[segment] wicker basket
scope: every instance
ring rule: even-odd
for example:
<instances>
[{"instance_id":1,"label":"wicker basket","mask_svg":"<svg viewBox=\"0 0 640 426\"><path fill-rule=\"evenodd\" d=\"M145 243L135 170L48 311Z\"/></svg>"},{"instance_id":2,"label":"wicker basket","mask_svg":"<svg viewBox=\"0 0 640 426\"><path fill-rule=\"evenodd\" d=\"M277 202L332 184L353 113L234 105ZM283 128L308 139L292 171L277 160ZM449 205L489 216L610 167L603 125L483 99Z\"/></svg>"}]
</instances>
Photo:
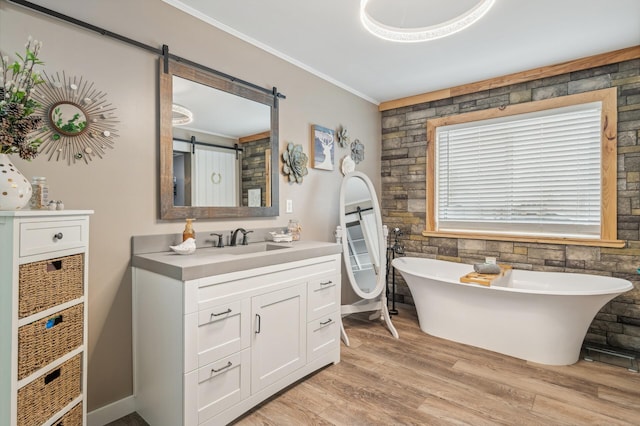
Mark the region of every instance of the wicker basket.
<instances>
[{"instance_id":1,"label":"wicker basket","mask_svg":"<svg viewBox=\"0 0 640 426\"><path fill-rule=\"evenodd\" d=\"M69 411L61 418L54 423L53 426L83 426L83 421L82 402L81 402L75 406Z\"/></svg>"},{"instance_id":2,"label":"wicker basket","mask_svg":"<svg viewBox=\"0 0 640 426\"><path fill-rule=\"evenodd\" d=\"M18 380L22 379L43 367L83 344L83 327L84 321L83 304L78 304L53 315L20 327L18 331Z\"/></svg>"},{"instance_id":3,"label":"wicker basket","mask_svg":"<svg viewBox=\"0 0 640 426\"><path fill-rule=\"evenodd\" d=\"M18 390L17 401L17 426L23 426L40 425L71 402L81 394L82 384L82 354L78 354L57 368L50 370Z\"/></svg>"},{"instance_id":4,"label":"wicker basket","mask_svg":"<svg viewBox=\"0 0 640 426\"><path fill-rule=\"evenodd\" d=\"M57 305L83 296L83 278L84 274L83 259L83 254L69 256L24 264L19 266L19 306L18 313L20 319Z\"/></svg>"}]
</instances>

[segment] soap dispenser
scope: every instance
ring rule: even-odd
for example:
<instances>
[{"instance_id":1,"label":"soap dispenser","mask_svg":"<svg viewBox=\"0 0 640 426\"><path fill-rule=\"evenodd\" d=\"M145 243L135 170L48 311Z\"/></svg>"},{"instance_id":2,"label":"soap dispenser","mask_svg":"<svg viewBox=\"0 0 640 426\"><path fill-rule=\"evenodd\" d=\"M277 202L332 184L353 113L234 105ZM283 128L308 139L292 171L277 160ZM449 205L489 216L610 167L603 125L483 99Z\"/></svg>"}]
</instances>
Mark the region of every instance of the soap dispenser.
<instances>
[{"instance_id":1,"label":"soap dispenser","mask_svg":"<svg viewBox=\"0 0 640 426\"><path fill-rule=\"evenodd\" d=\"M183 232L183 242L190 238L196 239L195 238L195 232L193 228L192 221L197 220L194 218L187 218L185 228Z\"/></svg>"}]
</instances>

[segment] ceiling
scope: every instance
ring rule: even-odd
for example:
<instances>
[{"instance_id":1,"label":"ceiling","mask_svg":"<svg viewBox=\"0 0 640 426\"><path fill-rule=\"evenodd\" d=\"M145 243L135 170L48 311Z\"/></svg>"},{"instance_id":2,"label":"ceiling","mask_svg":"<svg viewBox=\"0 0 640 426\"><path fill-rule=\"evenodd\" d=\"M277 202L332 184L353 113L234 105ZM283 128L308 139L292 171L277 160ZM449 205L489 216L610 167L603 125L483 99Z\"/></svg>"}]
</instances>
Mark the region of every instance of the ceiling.
<instances>
[{"instance_id":1,"label":"ceiling","mask_svg":"<svg viewBox=\"0 0 640 426\"><path fill-rule=\"evenodd\" d=\"M173 92L173 103L187 108L193 115L193 122L179 126L184 129L215 135L226 138L236 140L240 138L254 135L271 130L271 108L267 105L222 91L202 84L178 77L174 75L172 84Z\"/></svg>"},{"instance_id":2,"label":"ceiling","mask_svg":"<svg viewBox=\"0 0 640 426\"><path fill-rule=\"evenodd\" d=\"M396 43L376 38L363 28L359 20L360 0L162 0L217 27L270 52L375 104L401 98L603 53L640 44L640 0L496 0L494 7L479 21L462 31L444 38L420 43ZM426 27L451 19L477 4L480 0L370 0L367 10L376 19L390 25L406 27Z\"/></svg>"}]
</instances>

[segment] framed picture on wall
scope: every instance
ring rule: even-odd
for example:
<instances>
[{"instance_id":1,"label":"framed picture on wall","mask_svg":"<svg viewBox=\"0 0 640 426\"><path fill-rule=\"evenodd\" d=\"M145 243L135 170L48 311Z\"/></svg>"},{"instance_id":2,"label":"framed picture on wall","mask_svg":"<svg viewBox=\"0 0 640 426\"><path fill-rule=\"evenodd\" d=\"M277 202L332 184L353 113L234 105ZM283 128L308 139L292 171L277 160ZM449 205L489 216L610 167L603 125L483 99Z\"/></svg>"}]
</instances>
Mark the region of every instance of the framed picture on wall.
<instances>
[{"instance_id":1,"label":"framed picture on wall","mask_svg":"<svg viewBox=\"0 0 640 426\"><path fill-rule=\"evenodd\" d=\"M257 188L253 189L249 189L248 192L248 207L260 207L261 205L261 190L260 188Z\"/></svg>"},{"instance_id":2,"label":"framed picture on wall","mask_svg":"<svg viewBox=\"0 0 640 426\"><path fill-rule=\"evenodd\" d=\"M317 169L326 170L334 170L335 131L318 125L311 125L311 131L312 138L311 145L311 151L312 167Z\"/></svg>"}]
</instances>

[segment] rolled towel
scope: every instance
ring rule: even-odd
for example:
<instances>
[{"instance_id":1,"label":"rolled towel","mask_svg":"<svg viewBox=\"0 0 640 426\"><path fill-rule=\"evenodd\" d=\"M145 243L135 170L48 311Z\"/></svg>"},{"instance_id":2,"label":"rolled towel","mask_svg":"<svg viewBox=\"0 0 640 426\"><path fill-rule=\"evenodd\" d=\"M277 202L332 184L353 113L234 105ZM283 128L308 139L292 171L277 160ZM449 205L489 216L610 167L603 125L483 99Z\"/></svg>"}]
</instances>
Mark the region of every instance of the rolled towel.
<instances>
[{"instance_id":1,"label":"rolled towel","mask_svg":"<svg viewBox=\"0 0 640 426\"><path fill-rule=\"evenodd\" d=\"M475 272L483 274L499 274L501 271L500 267L496 264L484 263L478 263L473 265L474 269Z\"/></svg>"}]
</instances>

